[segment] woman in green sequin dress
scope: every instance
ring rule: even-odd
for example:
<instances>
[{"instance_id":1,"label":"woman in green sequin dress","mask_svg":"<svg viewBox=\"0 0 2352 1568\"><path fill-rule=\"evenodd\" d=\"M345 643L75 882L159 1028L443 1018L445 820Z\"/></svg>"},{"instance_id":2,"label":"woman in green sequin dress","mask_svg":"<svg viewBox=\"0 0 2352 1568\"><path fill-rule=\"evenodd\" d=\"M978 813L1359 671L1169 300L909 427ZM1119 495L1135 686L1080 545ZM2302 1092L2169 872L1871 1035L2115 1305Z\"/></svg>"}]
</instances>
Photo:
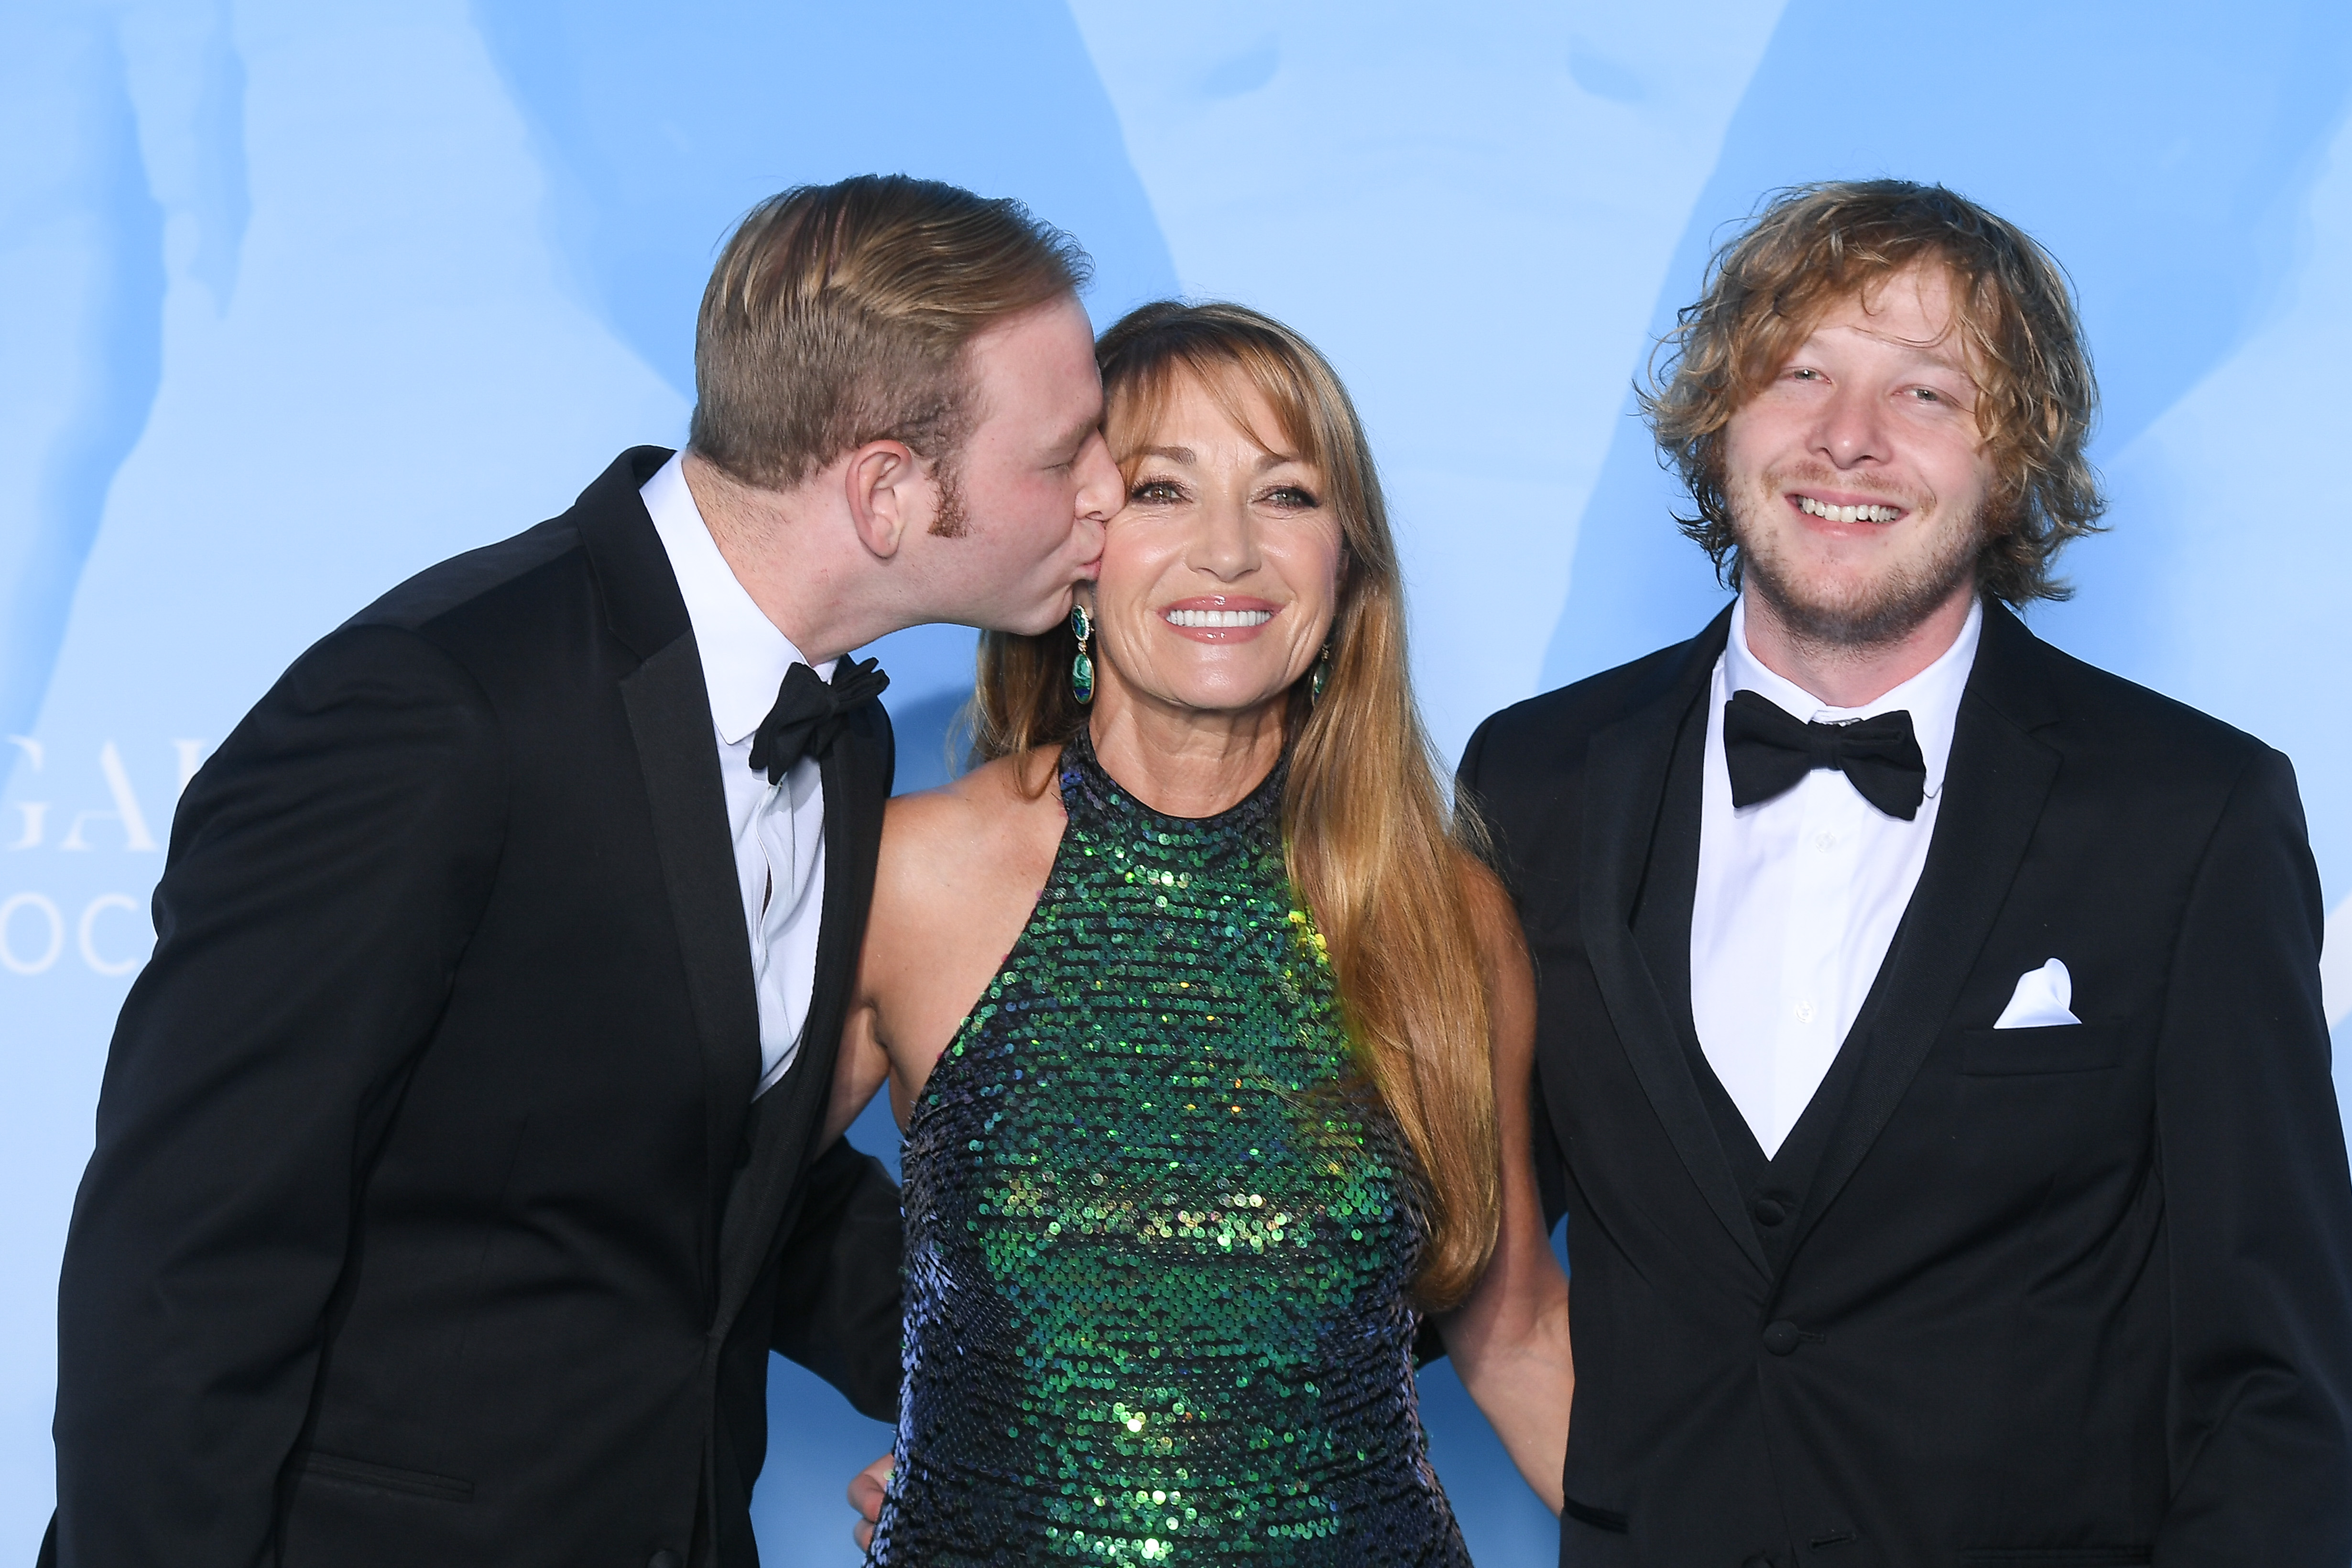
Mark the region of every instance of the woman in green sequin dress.
<instances>
[{"instance_id":1,"label":"woman in green sequin dress","mask_svg":"<svg viewBox=\"0 0 2352 1568\"><path fill-rule=\"evenodd\" d=\"M1557 1510L1570 1391L1565 1289L1539 1222L1527 1149L1532 985L1507 899L1453 842L1405 680L1401 591L1376 480L1352 408L1319 354L1277 323L1235 307L1159 305L1131 314L1102 340L1110 442L1129 482L1087 607L1071 633L982 643L976 750L990 760L946 791L892 803L856 1006L836 1080L833 1124L843 1127L886 1079L906 1131L907 1314L901 1426L869 1561L937 1568L1036 1563L1465 1563L1467 1552L1426 1454L1411 1367L1424 1312L1530 1482Z\"/></svg>"}]
</instances>

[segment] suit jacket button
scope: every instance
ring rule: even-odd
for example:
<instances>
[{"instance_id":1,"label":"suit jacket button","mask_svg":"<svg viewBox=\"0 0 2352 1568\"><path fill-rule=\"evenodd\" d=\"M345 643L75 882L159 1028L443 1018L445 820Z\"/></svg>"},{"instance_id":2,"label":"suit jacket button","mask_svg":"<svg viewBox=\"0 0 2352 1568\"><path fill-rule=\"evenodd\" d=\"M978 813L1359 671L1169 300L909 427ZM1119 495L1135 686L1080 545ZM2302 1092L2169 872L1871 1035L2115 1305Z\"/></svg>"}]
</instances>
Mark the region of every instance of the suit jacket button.
<instances>
[{"instance_id":1,"label":"suit jacket button","mask_svg":"<svg viewBox=\"0 0 2352 1568\"><path fill-rule=\"evenodd\" d=\"M647 1568L683 1568L683 1560L679 1553L672 1550L665 1548L655 1552L648 1561Z\"/></svg>"},{"instance_id":2,"label":"suit jacket button","mask_svg":"<svg viewBox=\"0 0 2352 1568\"><path fill-rule=\"evenodd\" d=\"M1762 1342L1765 1348L1774 1355L1785 1357L1797 1349L1801 1340L1801 1333L1797 1324L1786 1320L1780 1320L1769 1324L1762 1333Z\"/></svg>"},{"instance_id":3,"label":"suit jacket button","mask_svg":"<svg viewBox=\"0 0 2352 1568\"><path fill-rule=\"evenodd\" d=\"M1758 1223L1768 1227L1780 1226L1787 1216L1787 1208L1781 1202L1769 1196L1757 1199L1751 1209L1752 1215Z\"/></svg>"}]
</instances>

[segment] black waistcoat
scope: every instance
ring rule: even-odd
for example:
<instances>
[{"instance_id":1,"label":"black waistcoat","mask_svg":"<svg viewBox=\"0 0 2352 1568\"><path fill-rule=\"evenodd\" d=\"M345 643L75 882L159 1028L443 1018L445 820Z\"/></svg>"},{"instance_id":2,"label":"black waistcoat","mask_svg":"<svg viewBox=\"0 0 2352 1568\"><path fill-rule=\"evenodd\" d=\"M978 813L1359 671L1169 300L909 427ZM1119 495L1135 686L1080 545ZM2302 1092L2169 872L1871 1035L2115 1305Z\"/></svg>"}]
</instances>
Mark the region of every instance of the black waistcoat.
<instances>
[{"instance_id":1,"label":"black waistcoat","mask_svg":"<svg viewBox=\"0 0 2352 1568\"><path fill-rule=\"evenodd\" d=\"M1866 1049L1873 1010L1883 987L1875 984L1810 1102L1777 1151L1768 1159L1748 1121L1716 1076L1695 1029L1690 952L1701 831L1710 693L1703 690L1683 717L1667 773L1664 801L1645 874L1632 921L1633 934L1666 1000L1702 1100L1740 1190L1747 1215L1774 1275L1784 1268L1822 1161L1840 1121Z\"/></svg>"}]
</instances>

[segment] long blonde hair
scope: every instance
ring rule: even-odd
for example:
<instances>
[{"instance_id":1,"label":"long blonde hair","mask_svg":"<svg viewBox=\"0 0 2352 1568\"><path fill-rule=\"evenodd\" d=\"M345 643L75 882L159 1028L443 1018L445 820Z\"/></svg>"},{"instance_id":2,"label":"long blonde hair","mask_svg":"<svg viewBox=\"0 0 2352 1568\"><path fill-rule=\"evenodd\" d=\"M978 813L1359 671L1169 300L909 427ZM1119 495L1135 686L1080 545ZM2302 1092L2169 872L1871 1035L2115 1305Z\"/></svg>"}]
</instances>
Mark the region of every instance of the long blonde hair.
<instances>
[{"instance_id":1,"label":"long blonde hair","mask_svg":"<svg viewBox=\"0 0 2352 1568\"><path fill-rule=\"evenodd\" d=\"M1182 375L1197 381L1245 430L1238 390L1253 386L1273 410L1287 449L1319 468L1342 531L1344 554L1325 690L1312 700L1304 679L1288 694L1286 737L1291 762L1281 811L1289 879L1324 939L1359 1068L1385 1102L1416 1156L1433 1231L1412 1288L1420 1304L1433 1310L1459 1302L1484 1268L1498 1231L1499 1187L1486 972L1435 760L1411 692L1401 575L1375 467L1351 400L1320 353L1282 323L1235 304L1159 302L1134 310L1097 342L1113 453L1129 477ZM1027 754L1074 737L1087 720L1067 682L1075 645L1067 626L1034 637L991 632L982 638L971 719L975 760Z\"/></svg>"}]
</instances>

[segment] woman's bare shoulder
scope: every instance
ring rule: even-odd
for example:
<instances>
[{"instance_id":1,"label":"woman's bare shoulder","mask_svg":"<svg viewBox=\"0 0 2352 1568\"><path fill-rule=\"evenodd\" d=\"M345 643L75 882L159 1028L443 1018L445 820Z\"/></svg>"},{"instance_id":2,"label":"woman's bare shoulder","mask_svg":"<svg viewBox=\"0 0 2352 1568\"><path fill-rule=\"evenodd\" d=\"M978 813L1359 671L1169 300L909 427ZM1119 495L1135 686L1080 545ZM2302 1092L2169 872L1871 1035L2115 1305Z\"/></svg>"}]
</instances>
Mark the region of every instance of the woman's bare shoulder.
<instances>
[{"instance_id":1,"label":"woman's bare shoulder","mask_svg":"<svg viewBox=\"0 0 2352 1568\"><path fill-rule=\"evenodd\" d=\"M1059 793L1051 787L1053 757L1031 757L1025 777L1047 784L1044 791L1032 795L1009 759L984 764L942 788L894 798L887 809L866 945L865 984L907 1040L929 1038L925 1022L959 1018L1012 942L1048 876L1064 830Z\"/></svg>"},{"instance_id":2,"label":"woman's bare shoulder","mask_svg":"<svg viewBox=\"0 0 2352 1568\"><path fill-rule=\"evenodd\" d=\"M1032 753L1020 767L1013 757L998 759L981 765L942 787L892 798L885 817L878 896L887 900L895 889L923 896L937 890L941 882L966 883L974 870L1010 873L1035 858L1041 844L1048 858L1061 834L1062 809L1058 794L1051 785L1055 752ZM1045 789L1030 787L1043 778Z\"/></svg>"},{"instance_id":3,"label":"woman's bare shoulder","mask_svg":"<svg viewBox=\"0 0 2352 1568\"><path fill-rule=\"evenodd\" d=\"M885 852L894 845L924 852L943 851L1046 815L1059 816L1059 795L1049 787L1040 792L1032 786L1041 775L1050 780L1053 753L1032 753L1027 759L1000 758L985 763L941 787L894 797L888 803L885 821Z\"/></svg>"}]
</instances>

